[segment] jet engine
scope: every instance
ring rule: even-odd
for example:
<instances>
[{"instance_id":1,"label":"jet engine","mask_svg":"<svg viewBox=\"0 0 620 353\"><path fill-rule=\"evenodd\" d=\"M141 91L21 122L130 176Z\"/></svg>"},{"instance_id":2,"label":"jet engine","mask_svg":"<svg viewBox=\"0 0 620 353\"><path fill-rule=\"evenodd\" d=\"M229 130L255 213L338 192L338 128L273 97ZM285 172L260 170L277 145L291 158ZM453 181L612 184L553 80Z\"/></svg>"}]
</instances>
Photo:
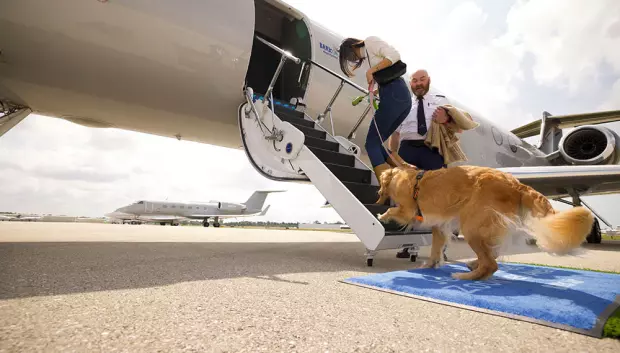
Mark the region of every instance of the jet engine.
<instances>
[{"instance_id":1,"label":"jet engine","mask_svg":"<svg viewBox=\"0 0 620 353\"><path fill-rule=\"evenodd\" d=\"M575 165L607 165L620 163L620 137L613 131L604 127L587 125L576 128L561 138L559 145L559 151L562 157L567 163Z\"/></svg>"}]
</instances>

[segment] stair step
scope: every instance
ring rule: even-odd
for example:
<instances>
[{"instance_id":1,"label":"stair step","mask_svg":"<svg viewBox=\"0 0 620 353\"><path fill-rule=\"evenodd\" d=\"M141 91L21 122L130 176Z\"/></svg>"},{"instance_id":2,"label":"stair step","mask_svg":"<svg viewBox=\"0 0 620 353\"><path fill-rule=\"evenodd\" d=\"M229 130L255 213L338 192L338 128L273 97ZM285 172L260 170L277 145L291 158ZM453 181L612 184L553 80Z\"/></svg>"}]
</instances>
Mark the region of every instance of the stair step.
<instances>
[{"instance_id":1,"label":"stair step","mask_svg":"<svg viewBox=\"0 0 620 353\"><path fill-rule=\"evenodd\" d=\"M277 105L276 104L275 109L276 114L281 115L286 115L291 117L303 119L304 117L304 113L296 110L287 108Z\"/></svg>"},{"instance_id":2,"label":"stair step","mask_svg":"<svg viewBox=\"0 0 620 353\"><path fill-rule=\"evenodd\" d=\"M352 182L342 182L356 197L362 204L371 204L375 203L378 199L378 194L379 186L369 184L365 184Z\"/></svg>"},{"instance_id":3,"label":"stair step","mask_svg":"<svg viewBox=\"0 0 620 353\"><path fill-rule=\"evenodd\" d=\"M301 131L303 132L306 137L313 137L321 139L325 139L326 137L326 132L324 131L319 130L302 125L298 124L298 122L292 121L288 121Z\"/></svg>"},{"instance_id":4,"label":"stair step","mask_svg":"<svg viewBox=\"0 0 620 353\"><path fill-rule=\"evenodd\" d=\"M277 116L283 121L286 121L292 124L301 125L310 128L314 129L315 125L314 121L307 120L302 117L293 116L285 113L276 112Z\"/></svg>"},{"instance_id":5,"label":"stair step","mask_svg":"<svg viewBox=\"0 0 620 353\"><path fill-rule=\"evenodd\" d=\"M364 203L364 205L376 218L380 214L385 213L390 206L374 204L375 203L368 204ZM405 226L399 224L393 221L388 222L390 223L382 223L386 232L394 232L399 234L403 234L402 230ZM411 233L410 231L406 233Z\"/></svg>"},{"instance_id":6,"label":"stair step","mask_svg":"<svg viewBox=\"0 0 620 353\"><path fill-rule=\"evenodd\" d=\"M325 167L326 165L338 179L344 182L346 181L351 182L361 183L365 183L369 184L371 181L371 172L368 170L359 169L351 167L343 166L329 163L325 163Z\"/></svg>"},{"instance_id":7,"label":"stair step","mask_svg":"<svg viewBox=\"0 0 620 353\"><path fill-rule=\"evenodd\" d=\"M324 163L328 163L345 166L351 167L355 167L355 157L353 156L337 152L326 150L320 148L314 147L309 146L308 148ZM366 185L364 184L357 184L360 185Z\"/></svg>"},{"instance_id":8,"label":"stair step","mask_svg":"<svg viewBox=\"0 0 620 353\"><path fill-rule=\"evenodd\" d=\"M337 152L339 151L339 144L335 142L324 140L326 139L318 139L310 136L306 136L305 140L305 144L309 147L315 147L320 148L326 150Z\"/></svg>"}]
</instances>

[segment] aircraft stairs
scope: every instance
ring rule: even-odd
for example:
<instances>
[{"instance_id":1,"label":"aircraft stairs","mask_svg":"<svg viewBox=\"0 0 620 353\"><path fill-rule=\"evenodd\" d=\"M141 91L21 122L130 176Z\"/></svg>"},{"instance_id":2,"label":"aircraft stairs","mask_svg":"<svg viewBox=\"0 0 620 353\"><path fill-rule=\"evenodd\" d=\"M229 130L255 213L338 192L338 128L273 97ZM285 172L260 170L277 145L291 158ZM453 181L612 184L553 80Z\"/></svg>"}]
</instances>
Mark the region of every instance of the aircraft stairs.
<instances>
[{"instance_id":1,"label":"aircraft stairs","mask_svg":"<svg viewBox=\"0 0 620 353\"><path fill-rule=\"evenodd\" d=\"M321 125L326 122L326 116L345 83L353 85L359 90L366 92L365 90L328 69L311 62L339 78L341 83L325 111L315 120L292 104L271 99L272 84L265 94L255 94L250 86L245 88L246 100L239 108L239 126L246 154L251 163L260 174L274 180L312 183L326 199L366 247L367 266L372 266L374 257L379 250L409 248L410 260L416 262L419 246L431 246L431 236L430 229L405 230L403 226L395 223L384 224L377 219L377 215L385 212L391 206L376 204L379 188L377 179L371 168L363 163L359 157L360 148L349 141L355 130L370 110L369 105L347 138L340 136L335 136ZM272 82L273 84L285 60L291 60L298 63L301 61L269 43L276 50L280 50L283 58Z\"/></svg>"}]
</instances>

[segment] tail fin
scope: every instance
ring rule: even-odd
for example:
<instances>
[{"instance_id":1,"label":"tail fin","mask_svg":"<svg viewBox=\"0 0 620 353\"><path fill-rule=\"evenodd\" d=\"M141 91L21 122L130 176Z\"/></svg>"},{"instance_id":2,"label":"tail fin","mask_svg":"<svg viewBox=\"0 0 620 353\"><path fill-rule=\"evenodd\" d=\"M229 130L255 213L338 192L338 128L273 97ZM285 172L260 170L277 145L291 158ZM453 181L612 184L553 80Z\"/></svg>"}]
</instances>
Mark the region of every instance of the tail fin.
<instances>
[{"instance_id":1,"label":"tail fin","mask_svg":"<svg viewBox=\"0 0 620 353\"><path fill-rule=\"evenodd\" d=\"M263 191L256 191L249 197L247 201L243 203L247 208L249 210L261 210L263 206L267 196L270 193L280 192L284 192L284 190L274 190L272 191L267 190Z\"/></svg>"},{"instance_id":2,"label":"tail fin","mask_svg":"<svg viewBox=\"0 0 620 353\"><path fill-rule=\"evenodd\" d=\"M530 214L525 217L527 219L526 224L532 234L536 239L537 246L545 252L559 254L566 254L577 248L583 243L590 232L594 221L594 215L587 209L583 207L574 207L570 209L562 211L557 211L553 209L549 201L542 195L531 189L523 193L522 198L522 207L529 210Z\"/></svg>"}]
</instances>

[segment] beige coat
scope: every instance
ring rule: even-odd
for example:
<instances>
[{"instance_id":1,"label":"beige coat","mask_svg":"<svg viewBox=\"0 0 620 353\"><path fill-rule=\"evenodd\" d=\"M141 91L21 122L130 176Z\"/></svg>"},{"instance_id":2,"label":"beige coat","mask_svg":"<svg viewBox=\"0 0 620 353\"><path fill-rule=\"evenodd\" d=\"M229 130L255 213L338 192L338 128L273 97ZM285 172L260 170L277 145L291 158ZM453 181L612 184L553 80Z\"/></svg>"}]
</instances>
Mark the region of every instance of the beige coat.
<instances>
[{"instance_id":1,"label":"beige coat","mask_svg":"<svg viewBox=\"0 0 620 353\"><path fill-rule=\"evenodd\" d=\"M470 114L451 105L442 105L442 107L448 110L448 114L452 119L443 125L433 120L424 143L430 147L435 147L443 157L446 165L454 162L463 161L467 161L467 158L460 146L458 134L464 130L470 130L480 125L471 118Z\"/></svg>"}]
</instances>

